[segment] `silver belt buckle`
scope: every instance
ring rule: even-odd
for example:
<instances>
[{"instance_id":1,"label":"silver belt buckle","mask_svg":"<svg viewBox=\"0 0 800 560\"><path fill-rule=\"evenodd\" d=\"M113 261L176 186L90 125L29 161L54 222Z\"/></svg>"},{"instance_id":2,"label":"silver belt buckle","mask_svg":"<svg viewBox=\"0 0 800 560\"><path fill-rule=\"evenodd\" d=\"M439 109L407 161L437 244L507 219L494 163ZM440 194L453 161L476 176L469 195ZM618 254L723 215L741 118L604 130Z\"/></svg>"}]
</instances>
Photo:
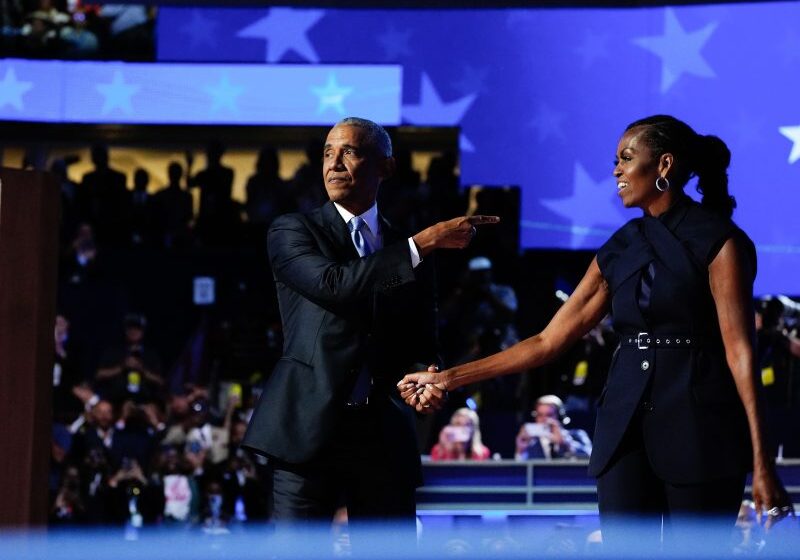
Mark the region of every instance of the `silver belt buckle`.
<instances>
[{"instance_id":1,"label":"silver belt buckle","mask_svg":"<svg viewBox=\"0 0 800 560\"><path fill-rule=\"evenodd\" d=\"M650 335L646 332L639 332L636 338L637 348L641 350L649 349Z\"/></svg>"}]
</instances>

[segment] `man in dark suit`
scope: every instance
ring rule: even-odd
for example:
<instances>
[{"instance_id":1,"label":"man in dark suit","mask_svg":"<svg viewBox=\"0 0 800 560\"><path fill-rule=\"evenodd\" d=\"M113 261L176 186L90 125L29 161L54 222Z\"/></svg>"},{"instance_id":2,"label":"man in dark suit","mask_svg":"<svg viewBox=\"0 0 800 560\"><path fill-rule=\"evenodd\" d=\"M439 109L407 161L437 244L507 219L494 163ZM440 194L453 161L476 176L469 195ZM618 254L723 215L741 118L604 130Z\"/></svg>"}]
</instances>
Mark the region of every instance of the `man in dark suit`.
<instances>
[{"instance_id":1,"label":"man in dark suit","mask_svg":"<svg viewBox=\"0 0 800 560\"><path fill-rule=\"evenodd\" d=\"M390 140L383 127L361 118L346 118L329 131L323 153L323 177L330 202L307 214L288 214L275 219L268 235L268 248L283 322L284 352L263 389L242 446L269 457L273 466L274 519L279 520L330 520L342 497L347 505L350 525L361 520L392 520L408 530L397 532L414 535L415 504L414 493L421 480L412 411L397 398L395 385L404 372L435 361L434 311L428 255L437 248L464 248L475 234L475 225L497 221L496 217L461 217L439 223L408 238L393 229L378 213L376 198L381 181L391 175L394 167Z\"/></svg>"}]
</instances>

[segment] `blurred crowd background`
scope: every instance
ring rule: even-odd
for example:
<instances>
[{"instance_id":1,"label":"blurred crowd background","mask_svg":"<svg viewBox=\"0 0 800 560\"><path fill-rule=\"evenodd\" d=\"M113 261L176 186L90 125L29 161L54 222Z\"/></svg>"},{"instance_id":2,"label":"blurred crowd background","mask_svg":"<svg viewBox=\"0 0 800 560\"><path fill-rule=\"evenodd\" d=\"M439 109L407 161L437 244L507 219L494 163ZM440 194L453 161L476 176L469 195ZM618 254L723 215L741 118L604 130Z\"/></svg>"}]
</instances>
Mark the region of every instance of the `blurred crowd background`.
<instances>
[{"instance_id":1,"label":"blurred crowd background","mask_svg":"<svg viewBox=\"0 0 800 560\"><path fill-rule=\"evenodd\" d=\"M323 134L308 133L308 142L228 147L222 137L198 138L196 131L170 134L171 146L132 147L126 143L24 142L19 149L0 145L2 165L51 171L60 183L61 198L58 315L54 318L53 423L50 518L53 525L152 525L219 526L265 520L269 517L269 465L238 448L261 387L281 353L282 333L265 243L266 229L280 213L311 210L325 202L321 160ZM380 188L379 208L393 224L411 234L439 220L466 213L498 214L504 219L499 227L482 229L469 251L437 255L439 347L444 366L489 355L539 331L572 291L592 257L592 251L519 250L519 189L511 186L478 186L461 184L456 134L450 146L415 145L394 137L398 172ZM596 403L617 343L607 319L550 367L467 386L452 395L445 410L418 421L419 450L432 461L460 461L584 459L590 455ZM96 5L76 0L1 0L2 55L31 58L154 60L154 8L140 5ZM800 374L799 303L777 294L755 301L760 371L775 456L800 458Z\"/></svg>"}]
</instances>

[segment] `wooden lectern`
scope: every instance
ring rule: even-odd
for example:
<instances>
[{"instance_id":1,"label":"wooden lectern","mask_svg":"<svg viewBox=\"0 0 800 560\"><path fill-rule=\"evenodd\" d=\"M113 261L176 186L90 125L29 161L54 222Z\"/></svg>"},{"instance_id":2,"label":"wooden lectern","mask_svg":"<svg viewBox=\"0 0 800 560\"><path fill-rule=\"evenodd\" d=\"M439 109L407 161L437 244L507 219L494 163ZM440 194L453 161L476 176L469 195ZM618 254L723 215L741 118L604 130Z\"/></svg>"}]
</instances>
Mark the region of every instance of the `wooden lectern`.
<instances>
[{"instance_id":1,"label":"wooden lectern","mask_svg":"<svg viewBox=\"0 0 800 560\"><path fill-rule=\"evenodd\" d=\"M53 176L44 173L0 168L0 496L0 527L45 526L48 515L48 473L51 448L51 394L54 347L53 328L56 308L57 243L60 199L59 186Z\"/></svg>"}]
</instances>

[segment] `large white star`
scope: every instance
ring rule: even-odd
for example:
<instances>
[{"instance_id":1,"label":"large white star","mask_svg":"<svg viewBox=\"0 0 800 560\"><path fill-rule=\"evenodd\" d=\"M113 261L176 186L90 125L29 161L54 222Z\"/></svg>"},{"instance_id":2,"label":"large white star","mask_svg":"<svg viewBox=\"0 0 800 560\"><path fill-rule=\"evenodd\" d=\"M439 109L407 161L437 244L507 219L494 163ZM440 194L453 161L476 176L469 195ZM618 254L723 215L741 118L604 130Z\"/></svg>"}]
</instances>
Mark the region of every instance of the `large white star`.
<instances>
[{"instance_id":1,"label":"large white star","mask_svg":"<svg viewBox=\"0 0 800 560\"><path fill-rule=\"evenodd\" d=\"M245 88L231 84L227 75L223 75L218 83L214 85L208 85L203 88L205 92L212 96L212 103L211 112L214 113L221 109L226 109L234 113L238 112L237 99L245 90Z\"/></svg>"},{"instance_id":2,"label":"large white star","mask_svg":"<svg viewBox=\"0 0 800 560\"><path fill-rule=\"evenodd\" d=\"M344 98L352 93L353 87L343 87L337 84L335 74L331 72L328 77L327 83L323 86L311 88L313 93L319 98L319 102L316 114L320 114L329 109L335 110L339 115L343 115L345 111L343 104Z\"/></svg>"},{"instance_id":3,"label":"large white star","mask_svg":"<svg viewBox=\"0 0 800 560\"><path fill-rule=\"evenodd\" d=\"M7 105L12 105L18 112L23 110L22 96L33 87L33 82L18 81L16 75L14 68L11 67L6 70L5 76L0 84L0 110Z\"/></svg>"},{"instance_id":4,"label":"large white star","mask_svg":"<svg viewBox=\"0 0 800 560\"><path fill-rule=\"evenodd\" d=\"M631 39L635 44L659 56L662 60L661 93L667 92L683 73L700 77L715 77L715 73L702 56L700 52L717 26L716 22L709 23L701 29L687 33L681 26L674 11L669 8L665 8L665 30L663 35Z\"/></svg>"},{"instance_id":5,"label":"large white star","mask_svg":"<svg viewBox=\"0 0 800 560\"><path fill-rule=\"evenodd\" d=\"M467 95L455 101L449 102L443 102L433 85L428 75L424 72L421 76L421 86L419 103L415 105L403 105L402 110L403 118L411 124L434 126L456 126L460 124L465 114L477 97L475 93ZM474 146L462 132L460 140L461 147L467 151L474 151Z\"/></svg>"},{"instance_id":6,"label":"large white star","mask_svg":"<svg viewBox=\"0 0 800 560\"><path fill-rule=\"evenodd\" d=\"M793 146L787 162L791 165L800 159L800 126L784 126L779 128L780 133L793 142Z\"/></svg>"},{"instance_id":7,"label":"large white star","mask_svg":"<svg viewBox=\"0 0 800 560\"><path fill-rule=\"evenodd\" d=\"M623 215L622 206L617 196L616 181L613 176L598 182L594 181L581 164L577 161L574 168L573 191L571 197L541 200L543 205L572 223L568 230L571 234L571 248L579 248L587 245L599 246L619 224ZM552 230L564 229L562 224L552 224Z\"/></svg>"},{"instance_id":8,"label":"large white star","mask_svg":"<svg viewBox=\"0 0 800 560\"><path fill-rule=\"evenodd\" d=\"M319 57L306 36L308 30L316 24L325 14L324 10L297 9L287 8L271 8L267 16L242 29L236 35L240 37L262 39L267 41L265 58L266 62L278 62L288 52L292 50L311 62L319 62Z\"/></svg>"}]
</instances>

